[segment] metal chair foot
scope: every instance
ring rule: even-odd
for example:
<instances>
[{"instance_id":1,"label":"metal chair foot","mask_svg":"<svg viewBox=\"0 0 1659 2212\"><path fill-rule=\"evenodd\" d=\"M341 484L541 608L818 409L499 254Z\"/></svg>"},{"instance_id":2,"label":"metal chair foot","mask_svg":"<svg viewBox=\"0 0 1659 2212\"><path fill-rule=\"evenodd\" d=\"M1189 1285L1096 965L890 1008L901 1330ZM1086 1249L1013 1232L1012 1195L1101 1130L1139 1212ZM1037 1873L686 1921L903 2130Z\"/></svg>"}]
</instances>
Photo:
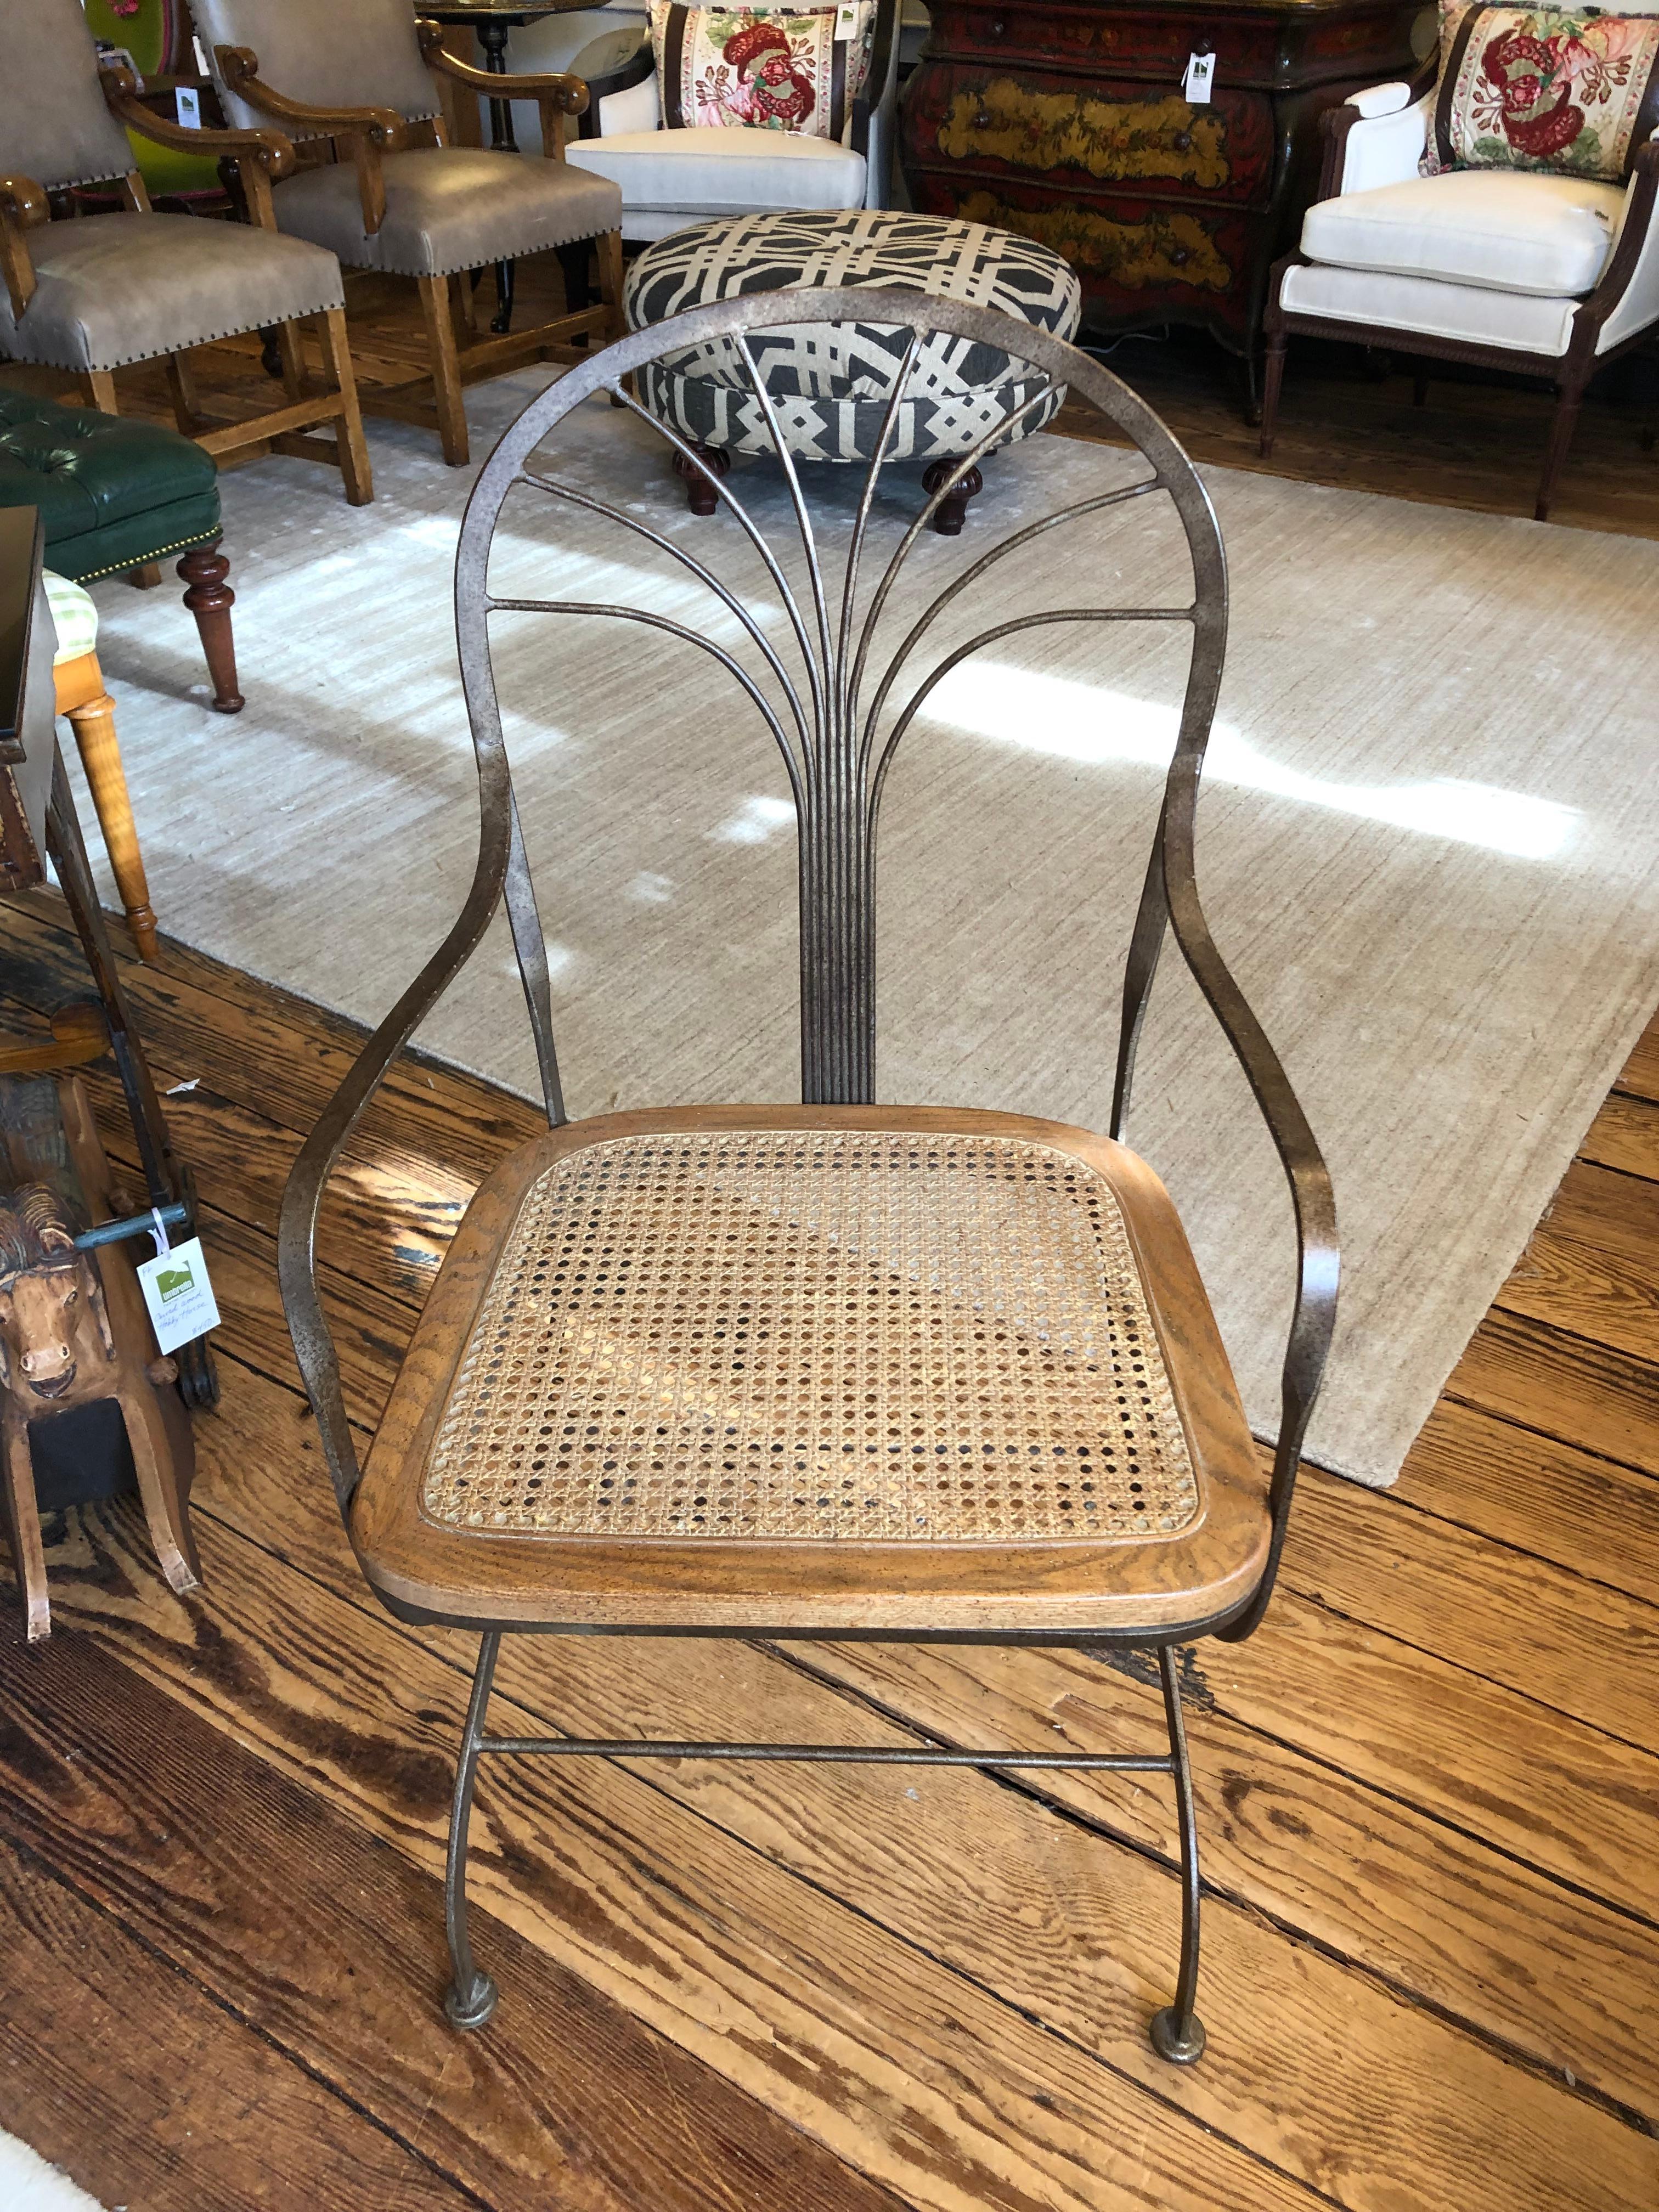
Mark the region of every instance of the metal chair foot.
<instances>
[{"instance_id":1,"label":"metal chair foot","mask_svg":"<svg viewBox=\"0 0 1659 2212\"><path fill-rule=\"evenodd\" d=\"M1203 2053L1206 2047L1206 2031L1195 2014L1189 2016L1183 2027L1174 2006L1159 2009L1149 2025L1150 2039L1158 2054L1170 2063L1184 2065L1194 2063Z\"/></svg>"},{"instance_id":2,"label":"metal chair foot","mask_svg":"<svg viewBox=\"0 0 1659 2212\"><path fill-rule=\"evenodd\" d=\"M444 1996L444 2010L452 2025L460 2031L479 2030L489 2021L498 2005L499 1993L495 1984L488 1976L475 1971L470 1990L464 1992L457 1984L452 1984Z\"/></svg>"}]
</instances>

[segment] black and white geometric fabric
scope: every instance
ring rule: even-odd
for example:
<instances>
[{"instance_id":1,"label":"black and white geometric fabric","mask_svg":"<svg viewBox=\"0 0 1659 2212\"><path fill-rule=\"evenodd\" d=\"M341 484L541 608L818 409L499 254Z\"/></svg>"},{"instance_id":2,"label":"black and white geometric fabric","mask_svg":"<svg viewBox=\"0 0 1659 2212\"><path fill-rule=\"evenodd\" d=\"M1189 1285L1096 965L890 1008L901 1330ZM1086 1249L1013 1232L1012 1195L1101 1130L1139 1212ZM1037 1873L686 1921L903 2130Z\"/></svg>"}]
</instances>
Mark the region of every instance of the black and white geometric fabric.
<instances>
[{"instance_id":1,"label":"black and white geometric fabric","mask_svg":"<svg viewBox=\"0 0 1659 2212\"><path fill-rule=\"evenodd\" d=\"M624 292L629 328L645 329L696 306L763 291L882 284L991 307L1068 340L1079 325L1081 300L1077 275L1060 256L1033 241L985 226L896 211L757 213L710 221L655 241L634 261ZM879 325L805 325L750 337L788 449L796 458L846 462L872 459L910 333ZM1042 382L1004 351L935 332L923 341L888 449L890 457L926 460L963 454L1015 412ZM723 340L670 356L641 373L640 403L690 441L735 452L771 453L774 441L734 342ZM1058 389L1003 441L1011 444L1050 421L1066 396Z\"/></svg>"}]
</instances>

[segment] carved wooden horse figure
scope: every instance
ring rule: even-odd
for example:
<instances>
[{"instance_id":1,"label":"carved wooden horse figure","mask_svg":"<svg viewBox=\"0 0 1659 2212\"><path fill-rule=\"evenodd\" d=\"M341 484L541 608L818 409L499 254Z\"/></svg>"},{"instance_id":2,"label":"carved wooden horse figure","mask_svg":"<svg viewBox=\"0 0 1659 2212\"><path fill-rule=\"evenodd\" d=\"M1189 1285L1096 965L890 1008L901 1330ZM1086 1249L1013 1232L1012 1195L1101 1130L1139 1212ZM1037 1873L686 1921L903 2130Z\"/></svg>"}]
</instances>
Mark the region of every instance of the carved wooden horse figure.
<instances>
[{"instance_id":1,"label":"carved wooden horse figure","mask_svg":"<svg viewBox=\"0 0 1659 2212\"><path fill-rule=\"evenodd\" d=\"M50 1634L50 1616L30 1427L95 1401L114 1397L120 1406L152 1540L169 1584L180 1592L194 1587L199 1577L184 1504L191 1467L191 1430L173 1389L178 1370L170 1358L157 1358L135 1279L125 1259L112 1249L106 1271L74 1241L88 1214L82 1192L106 1201L102 1156L80 1085L0 1081L0 1146L14 1172L25 1160L37 1177L0 1194L0 1437L7 1515L31 1643Z\"/></svg>"}]
</instances>

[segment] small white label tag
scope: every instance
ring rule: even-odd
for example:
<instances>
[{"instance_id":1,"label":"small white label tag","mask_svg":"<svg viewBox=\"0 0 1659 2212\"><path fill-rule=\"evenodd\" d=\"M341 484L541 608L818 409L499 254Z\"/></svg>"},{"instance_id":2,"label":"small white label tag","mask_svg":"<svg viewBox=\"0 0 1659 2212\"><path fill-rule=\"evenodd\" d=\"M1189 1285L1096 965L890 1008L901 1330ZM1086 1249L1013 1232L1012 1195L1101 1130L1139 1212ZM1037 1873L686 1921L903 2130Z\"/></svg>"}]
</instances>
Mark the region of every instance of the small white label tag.
<instances>
[{"instance_id":1,"label":"small white label tag","mask_svg":"<svg viewBox=\"0 0 1659 2212\"><path fill-rule=\"evenodd\" d=\"M835 39L838 41L855 41L862 38L871 10L871 0L842 0L837 10Z\"/></svg>"},{"instance_id":2,"label":"small white label tag","mask_svg":"<svg viewBox=\"0 0 1659 2212\"><path fill-rule=\"evenodd\" d=\"M160 1351L164 1354L219 1326L220 1318L199 1239L193 1237L139 1265L137 1275L152 1322Z\"/></svg>"},{"instance_id":3,"label":"small white label tag","mask_svg":"<svg viewBox=\"0 0 1659 2212\"><path fill-rule=\"evenodd\" d=\"M194 129L202 128L199 90L192 88L178 88L175 94L177 121L180 126Z\"/></svg>"},{"instance_id":4,"label":"small white label tag","mask_svg":"<svg viewBox=\"0 0 1659 2212\"><path fill-rule=\"evenodd\" d=\"M1190 53L1182 84L1183 97L1192 105L1205 104L1211 100L1216 57L1213 52L1203 53Z\"/></svg>"}]
</instances>

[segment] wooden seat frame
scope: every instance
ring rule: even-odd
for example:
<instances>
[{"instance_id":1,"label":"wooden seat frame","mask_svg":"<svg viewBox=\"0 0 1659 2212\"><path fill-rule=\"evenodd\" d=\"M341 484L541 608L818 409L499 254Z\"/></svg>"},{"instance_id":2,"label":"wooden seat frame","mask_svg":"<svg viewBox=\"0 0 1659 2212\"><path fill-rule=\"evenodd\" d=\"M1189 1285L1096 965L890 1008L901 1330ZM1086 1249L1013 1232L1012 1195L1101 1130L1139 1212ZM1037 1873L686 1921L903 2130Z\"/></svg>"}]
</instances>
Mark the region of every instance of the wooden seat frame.
<instances>
[{"instance_id":1,"label":"wooden seat frame","mask_svg":"<svg viewBox=\"0 0 1659 2212\"><path fill-rule=\"evenodd\" d=\"M458 2027L481 2027L497 1998L471 1952L465 1887L471 1802L482 1753L854 1760L1168 1773L1176 1787L1182 1850L1182 1953L1175 1996L1150 2027L1155 2049L1177 2063L1198 2058L1198 1840L1174 1649L1198 1636L1248 1637L1267 1606L1286 1529L1301 1446L1334 1324L1338 1258L1329 1176L1284 1071L1211 939L1195 890L1193 833L1200 776L1221 673L1228 611L1224 562L1214 514L1190 464L1158 419L1109 371L1061 341L978 306L875 288L774 293L726 301L632 336L574 368L525 411L483 471L468 510L457 566L457 632L481 785L481 848L471 892L447 941L374 1036L302 1150L285 1194L278 1248L283 1302L346 1528L369 1583L398 1619L471 1628L482 1639L453 1799L445 1895L453 1976L445 2008ZM640 1128L945 1129L969 1122L1078 1153L1113 1185L1200 1484L1197 1523L1171 1536L1024 1545L547 1537L441 1527L420 1508L424 1457L489 1275L532 1179L557 1157ZM1048 624L1120 621L1187 624L1193 643L1178 737L1127 959L1110 1139L1010 1116L874 1106L874 849L880 793L896 746L939 680L981 646ZM797 806L801 923L802 1107L707 1108L568 1122L554 1046L548 964L503 743L488 634L495 611L612 615L672 635L712 655L762 713L785 760ZM1169 1735L1168 1754L1138 1756L489 1736L484 1724L501 1635L522 1632L789 1636L1143 1650L1156 1654ZM408 1039L471 957L505 900L526 992L551 1133L505 1163L480 1188L445 1261L362 1471L314 1272L314 1229L325 1183L344 1142ZM1297 1222L1297 1284L1271 1476L1255 1451L1185 1237L1156 1176L1121 1145L1137 1042L1163 941L1170 930L1249 1079L1288 1177ZM1034 410L1058 385L1100 410L1151 466L1152 475L1060 508L994 545L940 592L888 665L866 714L860 696L871 641L902 563L956 483L1006 432L994 428L950 464L902 539L858 621L858 576L878 476L924 337L939 331L1029 364ZM703 467L684 440L635 403L635 373L650 362L723 339L745 362L787 479L813 597L804 616L781 565L728 480L704 475L767 567L809 679L805 697L757 622L703 563L644 521L531 465L535 449L590 396L605 390L693 469ZM831 611L801 485L747 338L755 330L853 321L911 333L858 513L839 612ZM1002 621L939 660L882 732L878 724L902 665L937 616L1000 560L1049 529L1155 494L1172 501L1193 562L1194 598L1182 606L1065 608ZM653 609L492 597L487 562L504 500L526 485L641 537L708 587L765 658L778 698L708 637Z\"/></svg>"},{"instance_id":2,"label":"wooden seat frame","mask_svg":"<svg viewBox=\"0 0 1659 2212\"><path fill-rule=\"evenodd\" d=\"M619 337L623 328L622 234L617 229L596 237L601 301L524 331L489 338L477 333L472 285L468 272L395 279L417 286L428 345L429 368L404 379L365 386L359 395L363 411L437 429L446 462L460 466L471 455L462 393L465 385L540 358L569 362L582 357L577 343ZM295 101L260 77L258 58L252 49L218 46L214 57L226 88L248 105L283 124L327 136L356 167L365 235L378 234L386 213L384 156L411 146L444 147L447 143L441 118L410 123L394 109L374 106L329 108ZM442 27L422 18L417 27L427 65L472 91L501 101L534 100L539 107L545 159L563 162L566 118L585 112L589 93L582 79L560 73L494 75L464 63L444 48ZM428 386L432 398L416 396Z\"/></svg>"},{"instance_id":3,"label":"wooden seat frame","mask_svg":"<svg viewBox=\"0 0 1659 2212\"><path fill-rule=\"evenodd\" d=\"M216 459L246 459L272 450L340 469L349 504L367 505L373 498L373 479L341 308L314 316L325 377L322 389L307 386L296 322L277 325L284 374L285 403L276 410L246 409L235 402L204 404L185 349L167 356L170 394L178 428ZM270 185L295 168L294 148L279 132L185 128L141 104L137 77L123 64L111 64L99 72L106 103L118 121L168 149L220 156L222 171L233 179L253 227L276 232ZM15 315L21 318L37 289L27 233L52 218L46 188L24 175L0 175L0 264ZM113 370L82 371L81 390L88 404L110 416L119 413ZM118 181L122 204L133 213L152 213L144 179L136 167ZM333 437L317 434L329 423L336 426Z\"/></svg>"}]
</instances>

